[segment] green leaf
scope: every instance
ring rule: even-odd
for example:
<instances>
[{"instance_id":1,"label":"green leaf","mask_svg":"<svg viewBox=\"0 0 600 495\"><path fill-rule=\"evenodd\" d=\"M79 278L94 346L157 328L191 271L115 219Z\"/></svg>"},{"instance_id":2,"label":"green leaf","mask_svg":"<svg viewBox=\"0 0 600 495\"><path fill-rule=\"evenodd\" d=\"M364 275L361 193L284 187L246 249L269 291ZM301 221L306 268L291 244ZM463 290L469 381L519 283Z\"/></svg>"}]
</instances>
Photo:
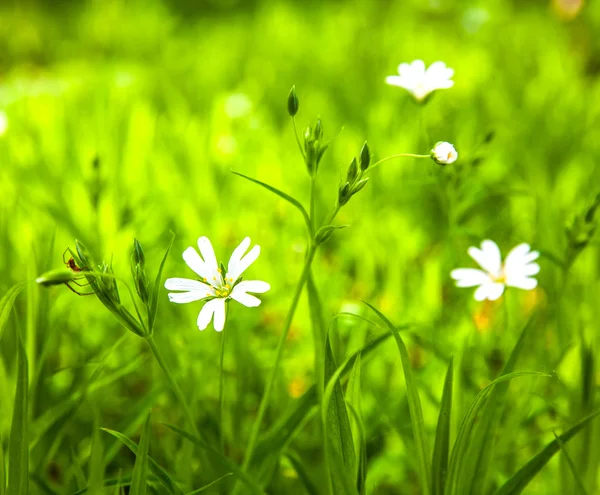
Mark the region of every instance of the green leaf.
<instances>
[{"instance_id":1,"label":"green leaf","mask_svg":"<svg viewBox=\"0 0 600 495\"><path fill-rule=\"evenodd\" d=\"M215 459L225 466L235 475L236 475L241 482L245 483L252 493L260 494L264 493L262 489L242 471L240 467L203 440L195 436L172 425L166 424L173 431L198 446L205 450Z\"/></svg>"},{"instance_id":2,"label":"green leaf","mask_svg":"<svg viewBox=\"0 0 600 495\"><path fill-rule=\"evenodd\" d=\"M478 393L471 404L467 413L464 417L455 442L451 454L446 485L446 493L460 493L457 486L460 473L460 467L465 459L467 459L466 454L469 444L469 440L480 412L486 403L486 399L495 386L518 377L527 376L539 376L550 377L550 375L537 372L514 372L499 377L493 381Z\"/></svg>"},{"instance_id":3,"label":"green leaf","mask_svg":"<svg viewBox=\"0 0 600 495\"><path fill-rule=\"evenodd\" d=\"M312 271L310 271L307 280L307 293L309 305L309 310L313 335L314 351L314 380L318 387L319 397L321 397L324 385L324 373L323 369L324 361L324 352L326 336L326 327L323 314L323 309L320 297L313 276Z\"/></svg>"},{"instance_id":4,"label":"green leaf","mask_svg":"<svg viewBox=\"0 0 600 495\"><path fill-rule=\"evenodd\" d=\"M148 456L148 462L150 471L157 477L159 481L171 495L184 495L184 493L175 482L171 478L166 471L153 460L152 457ZM116 431L105 428L102 428L102 430L112 435L118 439L133 452L137 457L138 451L138 445L126 436Z\"/></svg>"},{"instance_id":5,"label":"green leaf","mask_svg":"<svg viewBox=\"0 0 600 495\"><path fill-rule=\"evenodd\" d=\"M354 449L358 456L355 475L358 489L361 493L364 488L366 472L365 471L365 460L362 454L365 441L361 413L361 358L359 354L355 361L349 376L346 392L346 404L351 414L351 430L354 441Z\"/></svg>"},{"instance_id":6,"label":"green leaf","mask_svg":"<svg viewBox=\"0 0 600 495\"><path fill-rule=\"evenodd\" d=\"M432 491L433 495L443 495L448 466L450 435L453 382L453 359L451 359L446 374L436 432L432 463Z\"/></svg>"},{"instance_id":7,"label":"green leaf","mask_svg":"<svg viewBox=\"0 0 600 495\"><path fill-rule=\"evenodd\" d=\"M294 206L300 211L303 216L307 230L312 235L312 230L310 218L308 214L305 209L300 202L291 196L279 190L274 187L253 178L247 176L238 172L232 171L232 173L261 186L265 188L288 202Z\"/></svg>"},{"instance_id":8,"label":"green leaf","mask_svg":"<svg viewBox=\"0 0 600 495\"><path fill-rule=\"evenodd\" d=\"M255 463L262 459L263 460L272 453L280 451L314 407L317 405L318 399L317 388L313 384L293 405L290 411L282 417L282 419L273 426L273 428L267 431L257 445L255 452ZM358 351L349 356L339 369L342 369L342 377L348 372L360 354L363 358L367 356L390 337L390 333L387 332L374 338L373 340Z\"/></svg>"},{"instance_id":9,"label":"green leaf","mask_svg":"<svg viewBox=\"0 0 600 495\"><path fill-rule=\"evenodd\" d=\"M234 473L226 473L208 484L200 488L187 493L186 495L195 495L204 491L223 480L224 479L232 475Z\"/></svg>"},{"instance_id":10,"label":"green leaf","mask_svg":"<svg viewBox=\"0 0 600 495\"><path fill-rule=\"evenodd\" d=\"M566 448L563 442L557 434L553 431L555 437L561 451L565 459L575 481L579 495L587 495L587 492L585 488L582 480L573 461Z\"/></svg>"},{"instance_id":11,"label":"green leaf","mask_svg":"<svg viewBox=\"0 0 600 495\"><path fill-rule=\"evenodd\" d=\"M98 425L98 418L96 417L94 424L94 429L92 437L92 442L89 465L89 469L88 492L92 495L102 495L103 491L104 481L103 483L104 473L103 448L101 435L101 431Z\"/></svg>"},{"instance_id":12,"label":"green leaf","mask_svg":"<svg viewBox=\"0 0 600 495\"><path fill-rule=\"evenodd\" d=\"M28 424L28 365L26 353L20 333L17 330L17 379L13 413L9 440L8 455L9 460L7 493L11 495L28 495L29 465Z\"/></svg>"},{"instance_id":13,"label":"green leaf","mask_svg":"<svg viewBox=\"0 0 600 495\"><path fill-rule=\"evenodd\" d=\"M3 297L0 301L0 341L1 341L5 325L8 319L16 298L21 291L24 287L26 283L22 282L11 287Z\"/></svg>"},{"instance_id":14,"label":"green leaf","mask_svg":"<svg viewBox=\"0 0 600 495\"><path fill-rule=\"evenodd\" d=\"M321 410L326 455L333 489L333 493L355 493L356 477L356 455L354 449L354 443L348 414L343 393L339 380L343 371L343 367L337 368L330 343L329 334L326 339L325 352L325 377L326 383Z\"/></svg>"},{"instance_id":15,"label":"green leaf","mask_svg":"<svg viewBox=\"0 0 600 495\"><path fill-rule=\"evenodd\" d=\"M169 244L160 264L154 284L152 288L152 292L150 297L148 315L148 321L149 333L153 334L154 325L157 311L159 296L159 291L162 286L162 273L167 259L175 238L175 234L172 234Z\"/></svg>"},{"instance_id":16,"label":"green leaf","mask_svg":"<svg viewBox=\"0 0 600 495\"><path fill-rule=\"evenodd\" d=\"M313 481L312 481L308 470L296 452L289 450L285 453L285 456L289 461L296 472L307 494L312 495L319 495L320 493Z\"/></svg>"},{"instance_id":17,"label":"green leaf","mask_svg":"<svg viewBox=\"0 0 600 495\"><path fill-rule=\"evenodd\" d=\"M366 437L365 428L360 413L351 403L347 402L347 406L357 426L357 432L355 436L358 440L357 444L358 456L359 456L357 470L357 489L360 495L366 495L366 484L367 462Z\"/></svg>"},{"instance_id":18,"label":"green leaf","mask_svg":"<svg viewBox=\"0 0 600 495\"><path fill-rule=\"evenodd\" d=\"M5 467L6 469L6 464L3 446L3 440L0 435L0 495L5 495L6 491L6 474Z\"/></svg>"},{"instance_id":19,"label":"green leaf","mask_svg":"<svg viewBox=\"0 0 600 495\"><path fill-rule=\"evenodd\" d=\"M508 480L496 493L496 495L517 495L522 493L529 483L560 449L560 442L564 444L578 433L592 420L600 414L600 408L593 413L582 420L550 443L540 452L536 455L523 467Z\"/></svg>"},{"instance_id":20,"label":"green leaf","mask_svg":"<svg viewBox=\"0 0 600 495\"><path fill-rule=\"evenodd\" d=\"M423 495L429 495L431 491L430 483L431 479L430 470L430 458L427 445L423 414L420 399L413 375L407 350L405 345L396 327L378 310L368 303L364 303L373 310L388 327L396 340L401 360L406 384L411 423L416 446L420 473L421 487Z\"/></svg>"},{"instance_id":21,"label":"green leaf","mask_svg":"<svg viewBox=\"0 0 600 495\"><path fill-rule=\"evenodd\" d=\"M136 461L133 469L130 495L146 495L148 468L148 455L150 432L150 415L149 413L144 424L139 446L136 456Z\"/></svg>"},{"instance_id":22,"label":"green leaf","mask_svg":"<svg viewBox=\"0 0 600 495\"><path fill-rule=\"evenodd\" d=\"M483 404L481 412L477 414L477 422L467 438L467 449L463 457L458 460L455 473L458 473L458 481L456 493L475 493L486 490L486 479L493 456L496 433L499 426L503 410L503 405L507 404L506 397L510 382L505 380L489 390L489 396ZM526 337L535 319L535 313L522 329L520 336L512 351L500 376L507 375L513 371L523 348Z\"/></svg>"}]
</instances>

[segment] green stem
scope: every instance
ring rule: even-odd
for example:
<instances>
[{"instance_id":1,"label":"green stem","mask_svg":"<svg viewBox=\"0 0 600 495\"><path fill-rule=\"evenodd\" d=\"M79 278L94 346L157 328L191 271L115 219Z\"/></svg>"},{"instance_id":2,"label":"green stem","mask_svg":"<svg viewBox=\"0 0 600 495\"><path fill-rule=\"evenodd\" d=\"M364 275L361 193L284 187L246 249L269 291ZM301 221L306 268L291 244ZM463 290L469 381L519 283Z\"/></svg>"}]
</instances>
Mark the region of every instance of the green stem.
<instances>
[{"instance_id":1,"label":"green stem","mask_svg":"<svg viewBox=\"0 0 600 495\"><path fill-rule=\"evenodd\" d=\"M224 401L224 365L225 343L226 339L227 331L223 331L221 340L220 361L220 372L219 395L219 410L220 432L220 452L224 455L225 451L224 428L224 409L223 405Z\"/></svg>"},{"instance_id":2,"label":"green stem","mask_svg":"<svg viewBox=\"0 0 600 495\"><path fill-rule=\"evenodd\" d=\"M305 158L305 153L302 147L298 134L296 124L295 117L292 117L292 119L294 131L295 136L298 147L303 158Z\"/></svg>"},{"instance_id":3,"label":"green stem","mask_svg":"<svg viewBox=\"0 0 600 495\"><path fill-rule=\"evenodd\" d=\"M392 159L404 157L423 158L431 158L430 155L417 154L407 153L402 153L398 154L395 154L382 159L371 165L369 167L366 172L369 172L379 165L384 162Z\"/></svg>"},{"instance_id":4,"label":"green stem","mask_svg":"<svg viewBox=\"0 0 600 495\"><path fill-rule=\"evenodd\" d=\"M283 351L296 309L298 305L302 291L309 275L311 265L317 249L313 242L311 244L305 260L304 267L294 293L291 306L286 316L282 333L280 337L276 353L275 361L271 369L271 372L264 391L259 408L257 417L254 421L250 436L248 446L245 453L242 469L246 472L250 465L262 423L279 368L282 359Z\"/></svg>"},{"instance_id":5,"label":"green stem","mask_svg":"<svg viewBox=\"0 0 600 495\"><path fill-rule=\"evenodd\" d=\"M159 349L151 335L145 336L145 338L158 364L162 370L173 392L183 408L184 414L195 435L201 438L201 436L197 428L186 398L174 379L173 376L161 354Z\"/></svg>"},{"instance_id":6,"label":"green stem","mask_svg":"<svg viewBox=\"0 0 600 495\"><path fill-rule=\"evenodd\" d=\"M314 236L316 223L315 212L315 196L316 176L311 176L310 181L309 207L309 216L311 224L312 232Z\"/></svg>"}]
</instances>

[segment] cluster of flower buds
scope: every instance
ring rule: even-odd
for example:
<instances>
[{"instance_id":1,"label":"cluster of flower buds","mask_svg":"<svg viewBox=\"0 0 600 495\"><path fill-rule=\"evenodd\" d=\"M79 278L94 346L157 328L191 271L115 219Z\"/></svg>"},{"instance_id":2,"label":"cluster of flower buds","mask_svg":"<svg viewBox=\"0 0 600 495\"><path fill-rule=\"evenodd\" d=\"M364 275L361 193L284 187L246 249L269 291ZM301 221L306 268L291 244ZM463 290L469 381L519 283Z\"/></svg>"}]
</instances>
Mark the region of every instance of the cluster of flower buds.
<instances>
[{"instance_id":1,"label":"cluster of flower buds","mask_svg":"<svg viewBox=\"0 0 600 495\"><path fill-rule=\"evenodd\" d=\"M303 133L304 143L301 149L303 156L309 175L313 178L317 173L319 164L330 143L323 143L323 125L321 119L317 119L315 126L312 129L309 125L305 128ZM294 85L289 93L287 105L289 114L293 119L299 110L299 102Z\"/></svg>"},{"instance_id":2,"label":"cluster of flower buds","mask_svg":"<svg viewBox=\"0 0 600 495\"><path fill-rule=\"evenodd\" d=\"M80 241L76 240L76 251L69 250L75 262L80 269L95 294L105 307L128 329L139 336L144 336L145 332L143 324L137 319L122 305L117 284L117 281L112 268L112 261L109 263L104 262L100 265L96 265L91 255L87 249Z\"/></svg>"},{"instance_id":3,"label":"cluster of flower buds","mask_svg":"<svg viewBox=\"0 0 600 495\"><path fill-rule=\"evenodd\" d=\"M359 161L354 157L348 168L345 181L340 185L338 193L338 203L340 207L345 205L351 198L353 196L366 186L369 177L363 177L370 164L370 151L367 143L365 142L361 150Z\"/></svg>"},{"instance_id":4,"label":"cluster of flower buds","mask_svg":"<svg viewBox=\"0 0 600 495\"><path fill-rule=\"evenodd\" d=\"M600 194L598 194L591 203L581 212L573 217L567 224L565 230L568 241L568 246L567 263L571 263L575 258L590 242L595 232L596 228L595 214L600 205Z\"/></svg>"},{"instance_id":5,"label":"cluster of flower buds","mask_svg":"<svg viewBox=\"0 0 600 495\"><path fill-rule=\"evenodd\" d=\"M148 304L149 298L149 285L145 269L145 256L141 245L137 239L134 239L134 245L133 252L131 256L131 271L133 280L134 280L136 291L138 295L144 304Z\"/></svg>"}]
</instances>

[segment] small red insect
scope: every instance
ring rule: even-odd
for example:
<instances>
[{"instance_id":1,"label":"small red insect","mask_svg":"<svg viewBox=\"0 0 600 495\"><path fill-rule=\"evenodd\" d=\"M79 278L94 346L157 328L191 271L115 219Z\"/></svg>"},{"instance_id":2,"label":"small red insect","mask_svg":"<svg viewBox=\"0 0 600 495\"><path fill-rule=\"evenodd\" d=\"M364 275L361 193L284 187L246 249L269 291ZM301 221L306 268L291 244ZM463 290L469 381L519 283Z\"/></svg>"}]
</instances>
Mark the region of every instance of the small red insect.
<instances>
[{"instance_id":1,"label":"small red insect","mask_svg":"<svg viewBox=\"0 0 600 495\"><path fill-rule=\"evenodd\" d=\"M67 260L65 260L65 255L67 254L68 248L64 251L63 256L63 261L68 268L70 269L74 272L80 272L83 270L82 269L78 267L73 257L72 256Z\"/></svg>"}]
</instances>

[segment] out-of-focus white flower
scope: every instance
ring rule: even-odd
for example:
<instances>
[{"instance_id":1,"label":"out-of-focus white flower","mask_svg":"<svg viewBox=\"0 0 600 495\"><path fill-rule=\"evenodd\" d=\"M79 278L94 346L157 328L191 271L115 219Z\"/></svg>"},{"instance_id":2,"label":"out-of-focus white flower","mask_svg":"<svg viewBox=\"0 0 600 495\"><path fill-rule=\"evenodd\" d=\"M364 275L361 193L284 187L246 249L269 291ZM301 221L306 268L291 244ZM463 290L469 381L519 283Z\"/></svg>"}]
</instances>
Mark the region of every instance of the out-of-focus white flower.
<instances>
[{"instance_id":1,"label":"out-of-focus white flower","mask_svg":"<svg viewBox=\"0 0 600 495\"><path fill-rule=\"evenodd\" d=\"M458 154L453 145L447 142L437 142L434 146L430 153L431 157L437 164L442 165L450 164L456 161L458 157Z\"/></svg>"},{"instance_id":2,"label":"out-of-focus white flower","mask_svg":"<svg viewBox=\"0 0 600 495\"><path fill-rule=\"evenodd\" d=\"M188 247L183 253L183 259L192 270L198 274L200 280L180 278L171 278L166 280L165 286L168 290L181 291L168 294L170 301L176 303L186 303L201 300L207 301L198 315L197 324L200 330L207 328L214 316L213 324L216 331L223 331L226 317L226 302L232 299L248 307L256 307L262 302L250 293L263 293L269 290L270 286L267 282L255 280L240 281L241 274L258 258L261 249L257 244L246 254L251 242L247 236L233 252L229 261L226 274L219 266L211 242L207 237L200 237L197 242L201 255L192 247Z\"/></svg>"},{"instance_id":3,"label":"out-of-focus white flower","mask_svg":"<svg viewBox=\"0 0 600 495\"><path fill-rule=\"evenodd\" d=\"M6 114L1 110L0 111L0 136L1 136L6 133L6 132L8 128L8 118Z\"/></svg>"},{"instance_id":4,"label":"out-of-focus white flower","mask_svg":"<svg viewBox=\"0 0 600 495\"><path fill-rule=\"evenodd\" d=\"M422 102L432 92L439 89L447 89L454 85L452 78L454 74L454 70L446 66L444 62L439 61L434 63L427 68L422 60L415 60L411 64L403 63L398 66L398 75L386 76L386 83L392 85L401 87L409 91L418 102Z\"/></svg>"},{"instance_id":5,"label":"out-of-focus white flower","mask_svg":"<svg viewBox=\"0 0 600 495\"><path fill-rule=\"evenodd\" d=\"M468 253L483 269L463 268L456 269L451 272L451 277L455 279L457 287L473 287L478 286L474 294L475 299L479 301L487 300L496 300L503 294L505 286L515 287L527 290L533 290L537 285L537 280L532 277L540 272L539 264L533 262L539 257L539 252L531 250L530 246L525 243L521 244L510 250L503 264L500 251L496 243L490 240L484 240L481 244L481 248L473 247L468 248Z\"/></svg>"}]
</instances>

